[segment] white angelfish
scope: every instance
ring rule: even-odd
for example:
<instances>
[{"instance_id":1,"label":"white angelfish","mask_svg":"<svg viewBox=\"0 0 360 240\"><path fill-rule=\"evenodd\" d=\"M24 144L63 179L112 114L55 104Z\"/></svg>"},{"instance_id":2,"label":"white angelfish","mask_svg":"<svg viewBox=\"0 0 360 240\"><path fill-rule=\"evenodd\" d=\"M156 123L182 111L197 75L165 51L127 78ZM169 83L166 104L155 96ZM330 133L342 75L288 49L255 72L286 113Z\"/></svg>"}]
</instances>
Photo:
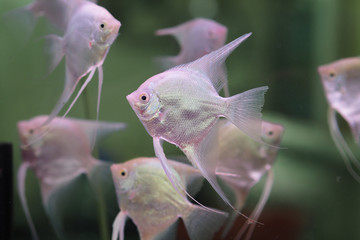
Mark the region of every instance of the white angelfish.
<instances>
[{"instance_id":1,"label":"white angelfish","mask_svg":"<svg viewBox=\"0 0 360 240\"><path fill-rule=\"evenodd\" d=\"M104 8L92 2L83 0L75 0L82 2L71 13L64 36L60 37L56 35L50 35L46 37L47 45L52 57L50 64L50 72L55 68L64 56L66 61L65 81L64 88L61 96L46 122L44 124L48 123L55 118L72 95L80 79L88 75L85 81L64 115L65 117L92 78L97 69L99 82L98 87L97 112L97 118L98 120L99 109L103 79L103 72L102 65L112 44L117 36L121 23L117 20Z\"/></svg>"},{"instance_id":2,"label":"white angelfish","mask_svg":"<svg viewBox=\"0 0 360 240\"><path fill-rule=\"evenodd\" d=\"M191 20L171 28L161 29L158 30L154 33L158 36L171 35L175 37L178 42L180 46L180 52L178 56L170 57L163 57L158 59L162 64L164 66L167 68L186 63L193 61L213 51L218 49L224 45L226 40L227 32L227 28L223 25L213 20L202 18L196 18L198 19Z\"/></svg>"},{"instance_id":3,"label":"white angelfish","mask_svg":"<svg viewBox=\"0 0 360 240\"><path fill-rule=\"evenodd\" d=\"M91 142L96 134L99 137L123 129L126 125L122 123L112 123L62 118L56 118L49 124L45 126L41 125L49 116L39 116L27 121L20 121L17 126L21 142L21 149L22 163L18 171L18 189L21 202L34 239L38 238L26 201L25 194L25 181L27 169L30 167L35 173L40 182L43 204L47 213L55 225L50 207L51 197L56 192L71 182L80 175L84 173L88 175L92 174L94 168L103 164L102 162L94 158L91 154ZM35 143L28 145L36 139ZM39 141L39 136L43 136L40 140Z\"/></svg>"},{"instance_id":4,"label":"white angelfish","mask_svg":"<svg viewBox=\"0 0 360 240\"><path fill-rule=\"evenodd\" d=\"M282 125L277 124L264 121L262 123L261 139L269 145L265 145L254 141L246 135L228 120L222 119L217 122L217 131L213 136L212 143L207 150L206 158L216 166L216 173L223 181L227 185L231 188L235 196L235 205L236 209L241 210L245 202L249 192L254 185L259 182L262 177L267 173L267 177L262 196L250 217L251 220L257 221L270 194L273 181L272 166L277 156L278 148L271 146L279 146L281 141L284 129ZM236 214L232 213L223 233L223 237L227 234L237 216ZM248 227L246 222L239 232L238 236L233 239L239 239ZM253 230L256 224L252 224L247 234L246 239L250 237Z\"/></svg>"},{"instance_id":5,"label":"white angelfish","mask_svg":"<svg viewBox=\"0 0 360 240\"><path fill-rule=\"evenodd\" d=\"M350 174L360 183L360 177L358 172L360 171L360 164L358 160L343 137L339 129L336 118L336 113L338 113L344 118L351 128L352 134L357 145L360 146L360 57L353 57L351 58L342 59L326 65L320 66L318 69L325 92L326 97L329 104L328 117L328 121L331 135L341 155Z\"/></svg>"},{"instance_id":6,"label":"white angelfish","mask_svg":"<svg viewBox=\"0 0 360 240\"><path fill-rule=\"evenodd\" d=\"M178 193L182 194L181 186L175 180L169 168L162 146L162 140L176 145L183 151L193 166L199 169L201 173L226 203L235 209L219 186L215 174L216 166L206 159L206 149L209 144L208 140L214 132L214 126L220 117L225 117L238 127L242 131L255 140L261 142L261 111L264 101L264 95L269 87L262 87L250 90L240 94L226 98L221 97L218 93L223 87L226 81L226 76L222 70L223 65L228 55L251 34L245 34L221 48L206 55L193 62L173 68L148 79L135 91L127 96L127 100L148 132L153 138L154 148L156 155L160 160L168 177Z\"/></svg>"}]
</instances>

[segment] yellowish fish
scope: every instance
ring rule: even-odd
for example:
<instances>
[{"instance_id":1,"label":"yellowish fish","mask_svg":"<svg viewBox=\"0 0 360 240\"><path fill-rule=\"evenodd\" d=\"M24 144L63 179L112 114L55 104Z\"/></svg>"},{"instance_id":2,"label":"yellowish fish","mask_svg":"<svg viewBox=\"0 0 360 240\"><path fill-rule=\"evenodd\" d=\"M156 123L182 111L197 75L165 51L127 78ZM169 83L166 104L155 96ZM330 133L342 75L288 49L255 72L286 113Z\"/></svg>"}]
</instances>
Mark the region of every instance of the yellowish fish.
<instances>
[{"instance_id":1,"label":"yellowish fish","mask_svg":"<svg viewBox=\"0 0 360 240\"><path fill-rule=\"evenodd\" d=\"M131 219L137 227L142 240L163 239L165 240L174 239L176 230L176 224L180 217L183 221L191 240L204 240L211 239L216 231L221 227L227 217L227 213L215 210L208 210L193 204L189 201L182 198L175 190L166 175L161 165L161 162L156 158L137 158L123 163L111 165L111 169L119 205L120 211L113 223L113 231L112 240L119 239L124 240L124 227L127 216ZM188 189L189 192L196 192L199 188L202 178L198 170L188 165L172 161L169 161L169 166L173 176L185 187L193 186L193 190Z\"/></svg>"}]
</instances>

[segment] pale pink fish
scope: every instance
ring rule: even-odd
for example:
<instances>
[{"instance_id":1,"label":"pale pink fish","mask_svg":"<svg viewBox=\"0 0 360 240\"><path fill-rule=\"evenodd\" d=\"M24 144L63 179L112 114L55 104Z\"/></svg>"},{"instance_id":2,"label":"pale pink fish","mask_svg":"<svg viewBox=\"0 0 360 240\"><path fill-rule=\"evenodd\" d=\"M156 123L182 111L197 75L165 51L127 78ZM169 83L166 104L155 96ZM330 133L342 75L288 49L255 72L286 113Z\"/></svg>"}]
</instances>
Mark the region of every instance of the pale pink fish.
<instances>
[{"instance_id":1,"label":"pale pink fish","mask_svg":"<svg viewBox=\"0 0 360 240\"><path fill-rule=\"evenodd\" d=\"M270 193L273 180L271 169L277 155L279 145L281 141L284 129L281 125L263 121L261 128L261 140L270 145L265 145L254 141L246 135L228 120L223 119L217 122L217 131L214 135L206 155L207 161L212 161L216 167L216 174L233 190L235 197L235 206L239 211L245 203L249 191L266 173L268 175L261 199L249 218L256 222L268 198ZM224 237L230 228L237 215L232 213L223 234ZM239 239L249 225L245 224L235 239ZM247 235L247 239L250 237L255 225L254 223Z\"/></svg>"},{"instance_id":2,"label":"pale pink fish","mask_svg":"<svg viewBox=\"0 0 360 240\"><path fill-rule=\"evenodd\" d=\"M64 115L65 117L84 89L91 80L97 68L99 83L98 88L97 111L97 117L98 119L99 108L103 78L103 71L102 66L110 47L116 38L120 27L121 23L117 20L104 8L92 2L83 0L76 0L82 2L72 12L64 36L60 37L55 35L50 35L46 37L48 48L52 56L50 63L50 71L55 68L64 56L66 61L65 82L64 89L60 98L45 124L49 123L60 111L67 102L73 93L80 79L87 75L88 76L73 101L68 108Z\"/></svg>"},{"instance_id":3,"label":"pale pink fish","mask_svg":"<svg viewBox=\"0 0 360 240\"><path fill-rule=\"evenodd\" d=\"M10 28L18 34L24 34L24 39L27 40L32 33L37 22L38 18L43 17L50 23L54 26L59 30L64 33L68 25L69 20L73 12L82 2L88 0L34 0L33 2L25 6L11 11L5 14L4 17L5 22L10 26Z\"/></svg>"},{"instance_id":4,"label":"pale pink fish","mask_svg":"<svg viewBox=\"0 0 360 240\"><path fill-rule=\"evenodd\" d=\"M18 129L22 147L21 152L23 162L18 171L18 189L21 202L34 239L38 239L37 234L28 209L25 196L25 184L26 172L29 166L34 171L40 182L43 203L48 214L52 215L49 208L51 197L57 190L68 184L82 173L90 174L95 167L102 163L91 156L91 141L96 134L99 137L124 128L126 124L120 123L116 123L98 122L86 120L81 120L61 118L56 118L48 125L41 125L49 116L39 116L26 121L22 121L18 122ZM29 145L34 139L38 139L33 144ZM39 140L39 136L44 136Z\"/></svg>"},{"instance_id":5,"label":"pale pink fish","mask_svg":"<svg viewBox=\"0 0 360 240\"><path fill-rule=\"evenodd\" d=\"M338 113L346 120L350 127L356 143L360 145L360 57L353 57L339 60L329 64L321 66L318 69L325 92L326 97L329 104L328 120L331 134L334 141L345 162L347 168L352 176L360 183L360 177L356 170L360 172L360 164L357 158L355 157L350 148L344 139L338 127L336 117L336 113ZM353 168L354 165L356 169Z\"/></svg>"},{"instance_id":6,"label":"pale pink fish","mask_svg":"<svg viewBox=\"0 0 360 240\"><path fill-rule=\"evenodd\" d=\"M226 40L227 33L227 29L224 25L220 24L213 20L201 18L196 18L198 19L191 20L177 26L169 28L157 30L155 34L159 36L168 35L173 35L179 43L180 47L180 51L179 55L172 57L165 57L159 59L162 64L167 68L186 63L193 61L213 51L218 49L224 45Z\"/></svg>"},{"instance_id":7,"label":"pale pink fish","mask_svg":"<svg viewBox=\"0 0 360 240\"><path fill-rule=\"evenodd\" d=\"M221 70L227 56L243 41L251 34L246 34L223 47L191 63L179 66L154 76L147 80L135 91L127 96L127 100L148 132L153 138L154 149L157 157L161 160L165 171L175 189L181 194L178 183L174 181L173 175L169 169L162 146L162 139L179 147L185 154L194 167L198 168L202 174L226 203L234 209L226 196L218 185L215 174L215 166L205 158L208 141L206 136L214 134L214 127L219 117L226 117L245 133L254 139L261 142L261 111L264 101L264 95L269 87L261 87L227 98L223 98L217 93L224 85L224 76Z\"/></svg>"},{"instance_id":8,"label":"pale pink fish","mask_svg":"<svg viewBox=\"0 0 360 240\"><path fill-rule=\"evenodd\" d=\"M127 217L131 218L137 227L142 240L163 239L165 240L174 239L179 218L182 218L191 240L202 240L211 239L216 231L221 227L227 217L227 213L215 210L210 211L196 205L178 195L166 175L158 158L136 158L120 164L112 164L111 169L120 210L113 224L113 231L112 240L119 239L124 240L124 228ZM198 185L197 181L201 180L202 178L198 170L188 165L169 160L169 168L173 175L179 182L185 188L192 185Z\"/></svg>"}]
</instances>

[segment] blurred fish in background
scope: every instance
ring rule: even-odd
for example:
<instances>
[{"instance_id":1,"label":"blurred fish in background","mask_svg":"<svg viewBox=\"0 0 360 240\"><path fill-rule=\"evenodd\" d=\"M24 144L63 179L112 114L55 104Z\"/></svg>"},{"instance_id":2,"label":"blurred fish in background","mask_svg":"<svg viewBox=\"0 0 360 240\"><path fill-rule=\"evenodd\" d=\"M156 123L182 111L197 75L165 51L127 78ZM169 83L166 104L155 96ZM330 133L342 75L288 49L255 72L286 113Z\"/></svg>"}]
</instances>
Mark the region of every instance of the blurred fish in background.
<instances>
[{"instance_id":1,"label":"blurred fish in background","mask_svg":"<svg viewBox=\"0 0 360 240\"><path fill-rule=\"evenodd\" d=\"M262 196L253 212L248 218L256 222L262 211L271 191L273 180L272 166L274 163L279 149L277 148L280 144L284 129L282 125L264 121L262 122L261 139L269 145L265 145L254 141L245 134L233 124L229 121L224 119L220 119L215 127L217 130L207 149L205 158L214 165L216 166L216 173L220 178L233 192L235 196L235 202L234 206L238 210L242 209L248 196L249 192L255 184L259 182L262 177L267 173L267 177ZM222 235L224 237L227 235L235 220L238 216L235 212L231 212ZM239 239L249 225L249 223L244 223L243 227L239 230L239 234L233 239ZM256 224L253 222L245 239L249 239Z\"/></svg>"},{"instance_id":2,"label":"blurred fish in background","mask_svg":"<svg viewBox=\"0 0 360 240\"><path fill-rule=\"evenodd\" d=\"M226 40L227 34L227 27L213 20L209 19L201 18L196 18L198 19L191 20L174 27L156 30L155 34L158 36L172 35L176 39L180 46L180 52L177 56L171 57L160 57L156 59L162 66L166 69L182 64L191 62L213 51L218 49L224 45Z\"/></svg>"},{"instance_id":3,"label":"blurred fish in background","mask_svg":"<svg viewBox=\"0 0 360 240\"><path fill-rule=\"evenodd\" d=\"M141 240L162 239L176 239L177 226L180 217L183 221L190 239L201 239L205 240L212 239L214 233L218 231L225 221L227 217L227 213L212 209L207 209L193 204L189 201L182 198L175 190L164 171L161 162L156 158L136 158L120 164L113 164L111 168L120 210L113 224L113 233L112 240L124 240L124 228L127 217L130 217L137 227L140 235ZM198 170L186 164L168 160L170 170L179 183L193 195L200 189L202 182L202 177Z\"/></svg>"},{"instance_id":4,"label":"blurred fish in background","mask_svg":"<svg viewBox=\"0 0 360 240\"><path fill-rule=\"evenodd\" d=\"M345 140L339 128L336 117L336 113L339 113L343 119L347 122L350 127L355 143L360 147L360 58L356 57L352 57L339 60L319 67L318 69L325 92L326 97L329 105L328 114L328 122L332 138L341 155L350 174L360 183L360 176L358 172L360 171L360 163Z\"/></svg>"},{"instance_id":5,"label":"blurred fish in background","mask_svg":"<svg viewBox=\"0 0 360 240\"><path fill-rule=\"evenodd\" d=\"M56 218L57 212L57 206L55 194L63 189L81 175L86 174L90 179L95 172L97 167L104 165L109 169L109 165L94 158L91 154L91 141L96 134L99 138L105 135L124 129L125 123L113 123L84 120L61 118L56 118L48 125L41 125L49 116L39 116L26 121L22 121L18 122L18 130L22 146L21 149L22 163L18 171L18 189L21 202L34 240L39 238L30 215L25 196L26 182L26 172L29 167L34 171L40 183L43 204L48 215L58 236L62 236L61 229L61 225ZM34 138L38 139L39 134L44 137L29 146L28 142L33 142Z\"/></svg>"}]
</instances>

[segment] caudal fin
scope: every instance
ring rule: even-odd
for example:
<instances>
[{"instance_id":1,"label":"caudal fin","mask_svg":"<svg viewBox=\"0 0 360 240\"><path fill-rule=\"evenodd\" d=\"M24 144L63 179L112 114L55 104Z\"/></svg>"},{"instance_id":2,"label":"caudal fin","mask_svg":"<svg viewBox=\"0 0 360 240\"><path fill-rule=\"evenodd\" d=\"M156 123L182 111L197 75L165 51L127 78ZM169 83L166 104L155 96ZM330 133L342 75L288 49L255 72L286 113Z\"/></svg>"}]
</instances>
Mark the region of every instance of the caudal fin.
<instances>
[{"instance_id":1,"label":"caudal fin","mask_svg":"<svg viewBox=\"0 0 360 240\"><path fill-rule=\"evenodd\" d=\"M191 209L187 215L183 216L183 220L190 239L194 240L211 239L214 235L221 227L225 221L228 215L227 213L216 210L211 211L195 205L192 205Z\"/></svg>"},{"instance_id":2,"label":"caudal fin","mask_svg":"<svg viewBox=\"0 0 360 240\"><path fill-rule=\"evenodd\" d=\"M34 240L38 240L39 238L37 233L32 219L30 214L26 199L25 192L25 183L26 173L29 166L29 164L28 162L24 162L20 165L17 176L18 184L18 191L20 199L25 215L31 231L32 237Z\"/></svg>"},{"instance_id":3,"label":"caudal fin","mask_svg":"<svg viewBox=\"0 0 360 240\"><path fill-rule=\"evenodd\" d=\"M12 10L8 12L3 15L3 19L8 28L12 31L16 38L17 39L23 44L25 44L30 38L34 30L35 26L37 22L37 17L31 10L31 5L27 5L27 6Z\"/></svg>"},{"instance_id":4,"label":"caudal fin","mask_svg":"<svg viewBox=\"0 0 360 240\"><path fill-rule=\"evenodd\" d=\"M225 117L229 120L247 135L256 141L265 144L261 139L261 131L262 117L261 110L264 103L264 95L269 87L265 86L249 90L226 99L228 102L228 108L226 111Z\"/></svg>"}]
</instances>

